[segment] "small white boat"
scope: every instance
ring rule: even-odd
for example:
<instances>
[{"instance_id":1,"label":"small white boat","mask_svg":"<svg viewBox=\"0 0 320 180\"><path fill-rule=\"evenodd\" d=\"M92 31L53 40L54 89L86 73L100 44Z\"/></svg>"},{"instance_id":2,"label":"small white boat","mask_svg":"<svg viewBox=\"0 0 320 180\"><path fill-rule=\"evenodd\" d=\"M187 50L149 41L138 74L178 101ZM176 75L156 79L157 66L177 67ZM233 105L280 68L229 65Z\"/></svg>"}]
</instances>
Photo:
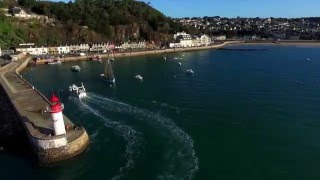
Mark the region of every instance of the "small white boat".
<instances>
[{"instance_id":1,"label":"small white boat","mask_svg":"<svg viewBox=\"0 0 320 180\"><path fill-rule=\"evenodd\" d=\"M182 65L181 62L177 62L177 63L180 67Z\"/></svg>"},{"instance_id":2,"label":"small white boat","mask_svg":"<svg viewBox=\"0 0 320 180\"><path fill-rule=\"evenodd\" d=\"M173 59L177 60L180 58L176 57Z\"/></svg>"},{"instance_id":3,"label":"small white boat","mask_svg":"<svg viewBox=\"0 0 320 180\"><path fill-rule=\"evenodd\" d=\"M307 61L310 61L310 58L307 58Z\"/></svg>"},{"instance_id":4,"label":"small white boat","mask_svg":"<svg viewBox=\"0 0 320 180\"><path fill-rule=\"evenodd\" d=\"M163 60L167 60L166 56L162 57L165 59Z\"/></svg>"},{"instance_id":5,"label":"small white boat","mask_svg":"<svg viewBox=\"0 0 320 180\"><path fill-rule=\"evenodd\" d=\"M186 69L186 73L192 75L194 74L194 71L192 69L188 69L187 71Z\"/></svg>"},{"instance_id":6,"label":"small white boat","mask_svg":"<svg viewBox=\"0 0 320 180\"><path fill-rule=\"evenodd\" d=\"M135 76L135 79L140 80L141 80L142 82L143 78L142 76L138 74L138 75Z\"/></svg>"},{"instance_id":7,"label":"small white boat","mask_svg":"<svg viewBox=\"0 0 320 180\"><path fill-rule=\"evenodd\" d=\"M74 96L79 98L80 99L87 96L85 87L84 86L82 82L81 85L82 86L77 86L74 84L70 86L69 87L70 94Z\"/></svg>"},{"instance_id":8,"label":"small white boat","mask_svg":"<svg viewBox=\"0 0 320 180\"><path fill-rule=\"evenodd\" d=\"M71 70L75 72L80 72L81 70L80 66L76 65L74 66L73 67L72 65Z\"/></svg>"}]
</instances>

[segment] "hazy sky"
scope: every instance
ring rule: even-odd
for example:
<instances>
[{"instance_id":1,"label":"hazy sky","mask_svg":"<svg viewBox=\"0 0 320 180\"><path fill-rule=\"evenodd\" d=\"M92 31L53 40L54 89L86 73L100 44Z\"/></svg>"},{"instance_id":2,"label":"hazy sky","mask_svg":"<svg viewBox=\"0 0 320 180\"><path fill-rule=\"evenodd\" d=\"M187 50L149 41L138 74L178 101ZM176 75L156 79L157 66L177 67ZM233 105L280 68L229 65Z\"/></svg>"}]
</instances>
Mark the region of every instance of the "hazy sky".
<instances>
[{"instance_id":1,"label":"hazy sky","mask_svg":"<svg viewBox=\"0 0 320 180\"><path fill-rule=\"evenodd\" d=\"M239 16L244 17L301 17L320 16L320 0L143 0L146 2L150 2L152 6L164 13L166 15L172 17L182 17L189 16L187 17L200 16L212 16L235 17Z\"/></svg>"}]
</instances>

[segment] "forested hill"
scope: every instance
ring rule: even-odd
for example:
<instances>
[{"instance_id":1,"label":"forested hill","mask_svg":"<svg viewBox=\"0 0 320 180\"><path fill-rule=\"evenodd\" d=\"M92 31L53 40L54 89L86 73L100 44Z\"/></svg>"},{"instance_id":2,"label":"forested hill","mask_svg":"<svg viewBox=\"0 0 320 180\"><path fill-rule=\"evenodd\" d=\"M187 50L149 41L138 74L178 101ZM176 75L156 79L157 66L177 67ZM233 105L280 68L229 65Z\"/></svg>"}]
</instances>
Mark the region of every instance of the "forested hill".
<instances>
[{"instance_id":1,"label":"forested hill","mask_svg":"<svg viewBox=\"0 0 320 180\"><path fill-rule=\"evenodd\" d=\"M79 0L71 1L68 3L30 0L19 0L19 5L25 9L29 9L33 12L51 17L61 22L65 25L67 31L71 34L78 29L77 26L88 27L88 29L100 34L102 39L108 39L119 42L128 41L128 40L135 41L142 40L153 41L159 44L161 42L168 42L172 36L171 34L184 29L182 25L174 22L159 11L151 7L150 3L133 0ZM82 39L74 39L78 41Z\"/></svg>"}]
</instances>

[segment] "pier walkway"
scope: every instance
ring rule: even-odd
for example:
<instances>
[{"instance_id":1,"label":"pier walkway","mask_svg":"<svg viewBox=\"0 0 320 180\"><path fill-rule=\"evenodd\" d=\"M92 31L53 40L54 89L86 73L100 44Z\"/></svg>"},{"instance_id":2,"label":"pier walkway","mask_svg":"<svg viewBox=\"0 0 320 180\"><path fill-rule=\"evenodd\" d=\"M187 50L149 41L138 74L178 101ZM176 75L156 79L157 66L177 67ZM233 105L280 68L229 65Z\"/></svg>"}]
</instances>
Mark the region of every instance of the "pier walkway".
<instances>
[{"instance_id":1,"label":"pier walkway","mask_svg":"<svg viewBox=\"0 0 320 180\"><path fill-rule=\"evenodd\" d=\"M46 108L49 104L48 100L37 90L20 75L20 71L27 67L28 62L31 58L26 56L24 59L9 63L0 69L0 83L8 96L25 129L26 129L28 136L35 148L41 151L60 148L63 147L65 151L63 156L55 153L53 153L52 157L45 157L43 161L50 163L69 158L83 151L89 142L88 136L85 130L80 126L76 126L64 115L64 121L67 128L67 134L65 135L54 136L53 125L50 113L46 113ZM41 161L44 157L39 157ZM41 156L47 156L46 154Z\"/></svg>"}]
</instances>

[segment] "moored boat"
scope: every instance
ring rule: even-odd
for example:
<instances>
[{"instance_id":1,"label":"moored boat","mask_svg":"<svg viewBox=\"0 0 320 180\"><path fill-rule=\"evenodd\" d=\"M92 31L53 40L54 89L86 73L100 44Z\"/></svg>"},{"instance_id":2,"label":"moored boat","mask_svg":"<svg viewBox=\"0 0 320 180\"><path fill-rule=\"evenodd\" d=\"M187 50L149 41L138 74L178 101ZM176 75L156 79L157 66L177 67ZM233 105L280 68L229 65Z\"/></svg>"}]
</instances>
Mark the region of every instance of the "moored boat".
<instances>
[{"instance_id":1,"label":"moored boat","mask_svg":"<svg viewBox=\"0 0 320 180\"><path fill-rule=\"evenodd\" d=\"M187 69L186 72L187 74L192 75L194 74L194 71L191 69Z\"/></svg>"},{"instance_id":2,"label":"moored boat","mask_svg":"<svg viewBox=\"0 0 320 180\"><path fill-rule=\"evenodd\" d=\"M135 76L135 79L142 81L143 79L143 77L139 74Z\"/></svg>"},{"instance_id":3,"label":"moored boat","mask_svg":"<svg viewBox=\"0 0 320 180\"><path fill-rule=\"evenodd\" d=\"M72 65L71 70L75 72L80 72L81 70L80 66L76 65L74 66L73 67Z\"/></svg>"},{"instance_id":4,"label":"moored boat","mask_svg":"<svg viewBox=\"0 0 320 180\"><path fill-rule=\"evenodd\" d=\"M106 60L105 63L104 72L105 73L101 74L102 80L108 83L109 84L114 84L115 82L115 77L113 73L112 65L110 60Z\"/></svg>"}]
</instances>

